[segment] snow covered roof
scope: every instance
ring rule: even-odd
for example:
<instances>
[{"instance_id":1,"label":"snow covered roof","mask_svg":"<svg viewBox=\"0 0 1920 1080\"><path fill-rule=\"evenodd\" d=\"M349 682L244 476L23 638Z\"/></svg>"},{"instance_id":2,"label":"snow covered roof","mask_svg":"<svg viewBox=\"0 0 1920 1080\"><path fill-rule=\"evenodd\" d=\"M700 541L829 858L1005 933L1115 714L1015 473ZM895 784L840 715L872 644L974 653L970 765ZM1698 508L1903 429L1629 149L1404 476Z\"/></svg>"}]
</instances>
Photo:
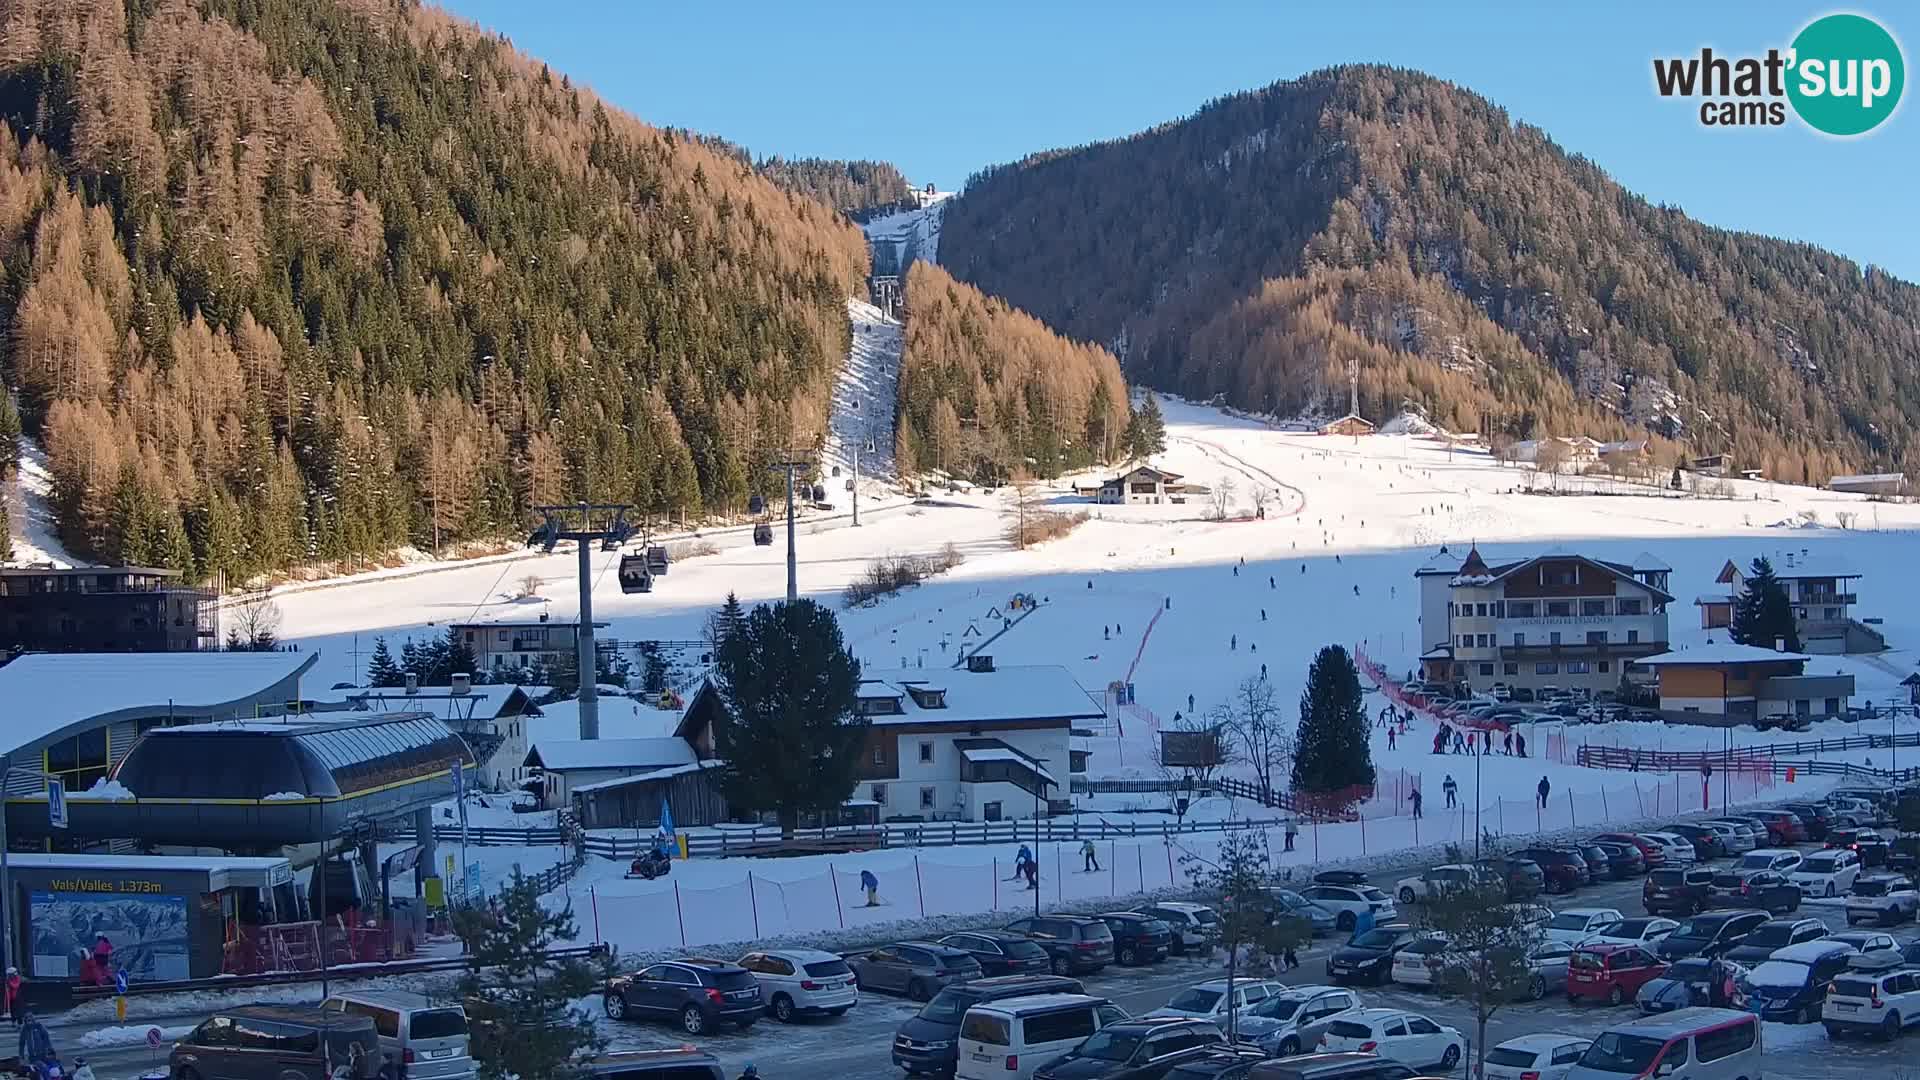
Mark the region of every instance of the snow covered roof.
<instances>
[{"instance_id":1,"label":"snow covered roof","mask_svg":"<svg viewBox=\"0 0 1920 1080\"><path fill-rule=\"evenodd\" d=\"M1760 647L1727 642L1696 646L1660 654L1634 661L1639 664L1649 666L1725 665L1762 662L1805 661L1812 659L1807 654L1780 652Z\"/></svg>"},{"instance_id":2,"label":"snow covered roof","mask_svg":"<svg viewBox=\"0 0 1920 1080\"><path fill-rule=\"evenodd\" d=\"M576 794L599 791L661 780L684 774L722 766L722 762L715 760L707 760L672 766L623 777L615 778L573 787L569 790Z\"/></svg>"},{"instance_id":3,"label":"snow covered roof","mask_svg":"<svg viewBox=\"0 0 1920 1080\"><path fill-rule=\"evenodd\" d=\"M1671 565L1648 552L1642 551L1634 556L1630 566L1635 572L1669 572L1673 569Z\"/></svg>"},{"instance_id":4,"label":"snow covered roof","mask_svg":"<svg viewBox=\"0 0 1920 1080\"><path fill-rule=\"evenodd\" d=\"M1077 681L1067 668L1057 665L1001 666L985 673L959 670L931 675L920 669L864 669L863 682L889 683L900 696L903 713L869 716L872 725L933 724L975 725L1002 721L1045 719L1090 719L1104 717L1104 708ZM930 678L945 686L945 708L922 708L904 688L909 683L927 682Z\"/></svg>"},{"instance_id":5,"label":"snow covered roof","mask_svg":"<svg viewBox=\"0 0 1920 1080\"><path fill-rule=\"evenodd\" d=\"M468 621L450 622L446 625L452 628L495 628L493 629L550 627L557 628L577 628L579 619L520 619L499 617ZM610 623L596 619L592 624L596 629L608 627Z\"/></svg>"},{"instance_id":6,"label":"snow covered roof","mask_svg":"<svg viewBox=\"0 0 1920 1080\"><path fill-rule=\"evenodd\" d=\"M172 713L187 716L246 716L283 682L296 679L320 659L319 651L301 652L27 653L0 668L0 701L7 704L6 749L22 748L87 721L106 722Z\"/></svg>"},{"instance_id":7,"label":"snow covered roof","mask_svg":"<svg viewBox=\"0 0 1920 1080\"><path fill-rule=\"evenodd\" d=\"M1057 780L1049 773L1039 760L997 739L988 738L955 739L955 746L967 760L979 762L992 761L1012 761L1022 765L1050 783L1057 784Z\"/></svg>"},{"instance_id":8,"label":"snow covered roof","mask_svg":"<svg viewBox=\"0 0 1920 1080\"><path fill-rule=\"evenodd\" d=\"M13 852L8 855L9 867L25 869L131 871L171 871L202 872L218 870L244 870L269 871L277 867L291 866L286 857L130 855L114 855L99 853L65 854Z\"/></svg>"},{"instance_id":9,"label":"snow covered roof","mask_svg":"<svg viewBox=\"0 0 1920 1080\"><path fill-rule=\"evenodd\" d=\"M333 692L335 699L352 703L358 708L382 711L401 709L429 712L443 719L493 719L514 703L515 695L521 695L521 709L534 708L525 699L529 696L527 688L512 684L486 684L473 686L466 693L454 694L449 686L421 687L417 694L409 694L402 688L357 688Z\"/></svg>"},{"instance_id":10,"label":"snow covered roof","mask_svg":"<svg viewBox=\"0 0 1920 1080\"><path fill-rule=\"evenodd\" d=\"M1440 551L1433 555L1415 570L1415 576L1440 575L1451 576L1457 574L1464 561L1464 556L1452 552L1444 545Z\"/></svg>"},{"instance_id":11,"label":"snow covered roof","mask_svg":"<svg viewBox=\"0 0 1920 1080\"><path fill-rule=\"evenodd\" d=\"M1695 606L1729 604L1733 602L1733 597L1729 594L1702 594L1696 597Z\"/></svg>"},{"instance_id":12,"label":"snow covered roof","mask_svg":"<svg viewBox=\"0 0 1920 1080\"><path fill-rule=\"evenodd\" d=\"M697 759L692 746L683 739L667 737L593 740L564 739L560 740L542 739L531 747L525 764L555 771L656 766L663 767L696 763Z\"/></svg>"}]
</instances>

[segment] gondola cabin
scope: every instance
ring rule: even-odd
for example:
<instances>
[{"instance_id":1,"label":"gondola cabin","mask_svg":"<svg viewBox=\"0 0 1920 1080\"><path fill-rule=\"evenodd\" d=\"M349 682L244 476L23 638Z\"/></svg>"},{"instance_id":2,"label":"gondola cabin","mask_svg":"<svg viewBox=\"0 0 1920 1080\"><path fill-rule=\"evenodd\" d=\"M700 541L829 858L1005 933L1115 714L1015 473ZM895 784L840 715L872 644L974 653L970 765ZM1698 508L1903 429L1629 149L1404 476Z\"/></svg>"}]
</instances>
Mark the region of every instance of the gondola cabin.
<instances>
[{"instance_id":1,"label":"gondola cabin","mask_svg":"<svg viewBox=\"0 0 1920 1080\"><path fill-rule=\"evenodd\" d=\"M750 496L748 504L748 513L755 516L762 515L765 511L765 500L760 494L755 494Z\"/></svg>"},{"instance_id":2,"label":"gondola cabin","mask_svg":"<svg viewBox=\"0 0 1920 1080\"><path fill-rule=\"evenodd\" d=\"M653 575L649 569L647 557L637 554L623 555L618 570L619 583L624 594L649 593L653 585Z\"/></svg>"},{"instance_id":3,"label":"gondola cabin","mask_svg":"<svg viewBox=\"0 0 1920 1080\"><path fill-rule=\"evenodd\" d=\"M759 546L770 546L773 541L773 534L771 526L765 522L755 525L753 532L753 542Z\"/></svg>"},{"instance_id":4,"label":"gondola cabin","mask_svg":"<svg viewBox=\"0 0 1920 1080\"><path fill-rule=\"evenodd\" d=\"M821 503L826 501L827 496L826 487L822 484L814 484L812 490L812 495L814 503Z\"/></svg>"},{"instance_id":5,"label":"gondola cabin","mask_svg":"<svg viewBox=\"0 0 1920 1080\"><path fill-rule=\"evenodd\" d=\"M665 575L668 571L670 561L667 548L663 546L655 545L647 547L645 559L647 568L654 576Z\"/></svg>"}]
</instances>

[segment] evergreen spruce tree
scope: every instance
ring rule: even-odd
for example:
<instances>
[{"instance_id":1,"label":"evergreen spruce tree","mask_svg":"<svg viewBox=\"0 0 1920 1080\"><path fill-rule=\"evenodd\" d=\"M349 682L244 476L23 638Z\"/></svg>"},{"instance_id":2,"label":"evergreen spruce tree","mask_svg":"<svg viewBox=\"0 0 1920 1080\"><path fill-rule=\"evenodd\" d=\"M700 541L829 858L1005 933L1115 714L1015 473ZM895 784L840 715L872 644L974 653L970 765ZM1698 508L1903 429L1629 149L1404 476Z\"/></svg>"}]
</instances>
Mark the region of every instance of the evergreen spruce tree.
<instances>
[{"instance_id":1,"label":"evergreen spruce tree","mask_svg":"<svg viewBox=\"0 0 1920 1080\"><path fill-rule=\"evenodd\" d=\"M394 660L385 638L381 636L376 638L375 645L368 663L366 674L366 685L372 687L395 687L404 685L404 675Z\"/></svg>"},{"instance_id":2,"label":"evergreen spruce tree","mask_svg":"<svg viewBox=\"0 0 1920 1080\"><path fill-rule=\"evenodd\" d=\"M461 907L454 915L454 930L463 942L469 966L458 987L475 1025L471 1051L485 1080L549 1080L584 1075L583 1063L606 1047L591 1017L572 1004L603 986L613 970L613 956L598 965L576 958L554 960L546 955L548 949L574 941L578 930L569 904L554 911L541 902L540 885L516 872L493 904Z\"/></svg>"},{"instance_id":3,"label":"evergreen spruce tree","mask_svg":"<svg viewBox=\"0 0 1920 1080\"><path fill-rule=\"evenodd\" d=\"M1375 782L1375 770L1370 756L1369 727L1356 668L1345 649L1337 644L1322 648L1312 663L1300 702L1300 715L1292 777L1295 789L1312 793L1331 793Z\"/></svg>"},{"instance_id":4,"label":"evergreen spruce tree","mask_svg":"<svg viewBox=\"0 0 1920 1080\"><path fill-rule=\"evenodd\" d=\"M727 637L744 623L745 615L744 610L735 593L730 591L723 605L709 616L707 627L708 640L717 650Z\"/></svg>"},{"instance_id":5,"label":"evergreen spruce tree","mask_svg":"<svg viewBox=\"0 0 1920 1080\"><path fill-rule=\"evenodd\" d=\"M405 674L413 674L424 682L426 673L423 669L425 659L420 648L410 638L403 643L400 660L401 682L395 685L403 685Z\"/></svg>"},{"instance_id":6,"label":"evergreen spruce tree","mask_svg":"<svg viewBox=\"0 0 1920 1080\"><path fill-rule=\"evenodd\" d=\"M1735 642L1770 649L1783 639L1788 652L1799 652L1801 647L1795 617L1784 587L1766 557L1753 560L1743 594L1736 601L1730 632Z\"/></svg>"},{"instance_id":7,"label":"evergreen spruce tree","mask_svg":"<svg viewBox=\"0 0 1920 1080\"><path fill-rule=\"evenodd\" d=\"M0 479L4 479L11 475L18 463L19 441L22 431L21 419L13 393L4 386L0 384Z\"/></svg>"},{"instance_id":8,"label":"evergreen spruce tree","mask_svg":"<svg viewBox=\"0 0 1920 1080\"><path fill-rule=\"evenodd\" d=\"M1165 421L1155 395L1148 393L1140 409L1132 414L1127 427L1126 438L1128 452L1133 458L1146 459L1165 450Z\"/></svg>"},{"instance_id":9,"label":"evergreen spruce tree","mask_svg":"<svg viewBox=\"0 0 1920 1080\"><path fill-rule=\"evenodd\" d=\"M715 682L729 719L715 734L719 758L727 763L720 780L724 795L735 808L775 812L784 834L792 832L804 812L835 812L851 794L855 785L868 724L854 710L860 667L845 648L835 613L812 599L758 606L718 645Z\"/></svg>"},{"instance_id":10,"label":"evergreen spruce tree","mask_svg":"<svg viewBox=\"0 0 1920 1080\"><path fill-rule=\"evenodd\" d=\"M9 560L13 557L9 512L4 491L0 491L0 563Z\"/></svg>"},{"instance_id":11,"label":"evergreen spruce tree","mask_svg":"<svg viewBox=\"0 0 1920 1080\"><path fill-rule=\"evenodd\" d=\"M476 673L477 661L472 649L466 645L458 630L450 626L446 631L444 649L445 658L444 679L436 679L436 685L444 684L451 685L451 675L458 673L472 675Z\"/></svg>"}]
</instances>

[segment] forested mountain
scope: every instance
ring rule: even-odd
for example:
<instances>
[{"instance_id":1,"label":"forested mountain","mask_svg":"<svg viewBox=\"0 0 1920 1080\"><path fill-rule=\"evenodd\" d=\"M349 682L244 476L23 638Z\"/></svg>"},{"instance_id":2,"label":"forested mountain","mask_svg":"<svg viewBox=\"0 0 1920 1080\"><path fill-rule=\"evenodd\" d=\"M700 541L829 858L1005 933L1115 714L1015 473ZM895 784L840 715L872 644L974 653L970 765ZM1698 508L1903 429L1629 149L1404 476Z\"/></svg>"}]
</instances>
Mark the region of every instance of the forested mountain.
<instances>
[{"instance_id":1,"label":"forested mountain","mask_svg":"<svg viewBox=\"0 0 1920 1080\"><path fill-rule=\"evenodd\" d=\"M849 337L845 298L861 292L867 257L861 235L836 214L721 153L625 116L501 40L410 0L0 0L0 251L0 370L51 456L60 525L68 546L92 556L243 576L297 562L517 530L530 503L587 497L633 501L656 515L738 507L767 479L759 461L781 447L818 444Z\"/></svg>"},{"instance_id":2,"label":"forested mountain","mask_svg":"<svg viewBox=\"0 0 1920 1080\"><path fill-rule=\"evenodd\" d=\"M867 210L904 204L910 197L911 185L893 164L884 161L811 158L786 159L778 155L756 159L751 150L720 135L671 128L673 135L699 142L753 168L788 192L809 197L835 210L856 214Z\"/></svg>"},{"instance_id":3,"label":"forested mountain","mask_svg":"<svg viewBox=\"0 0 1920 1080\"><path fill-rule=\"evenodd\" d=\"M1023 471L1046 477L1122 456L1129 413L1127 392L1115 357L1105 349L1064 339L1034 318L953 279L940 267L918 260L909 267L905 283L906 319L900 377L896 458L901 472L936 470L990 482L1003 481Z\"/></svg>"},{"instance_id":4,"label":"forested mountain","mask_svg":"<svg viewBox=\"0 0 1920 1080\"><path fill-rule=\"evenodd\" d=\"M1823 481L1835 470L1920 463L1912 419L1920 410L1920 288L1809 245L1712 228L1625 191L1602 171L1475 94L1416 72L1368 66L1335 68L1211 102L1191 117L1121 140L1036 155L977 175L946 210L940 260L957 277L1007 299L1071 336L1113 343L1131 376L1162 388L1283 414L1344 412L1349 357L1359 360L1364 413L1378 419L1414 404L1448 427L1525 437L1649 429L1785 479Z\"/></svg>"}]
</instances>

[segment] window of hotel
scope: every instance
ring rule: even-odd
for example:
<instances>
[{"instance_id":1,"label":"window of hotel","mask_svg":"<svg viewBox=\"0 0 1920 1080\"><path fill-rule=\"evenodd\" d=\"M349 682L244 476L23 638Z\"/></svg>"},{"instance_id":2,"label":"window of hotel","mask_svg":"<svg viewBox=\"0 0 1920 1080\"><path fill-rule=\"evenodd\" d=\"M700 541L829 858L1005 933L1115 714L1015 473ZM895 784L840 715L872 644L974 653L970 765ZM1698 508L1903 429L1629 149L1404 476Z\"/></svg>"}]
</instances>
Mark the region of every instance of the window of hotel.
<instances>
[{"instance_id":1,"label":"window of hotel","mask_svg":"<svg viewBox=\"0 0 1920 1080\"><path fill-rule=\"evenodd\" d=\"M1524 632L1516 632L1512 635L1513 639L1512 643L1514 647L1524 647L1526 643Z\"/></svg>"},{"instance_id":2,"label":"window of hotel","mask_svg":"<svg viewBox=\"0 0 1920 1080\"><path fill-rule=\"evenodd\" d=\"M60 777L67 792L84 791L106 776L109 763L107 729L103 726L70 738L61 740L48 746L45 752L45 772Z\"/></svg>"},{"instance_id":3,"label":"window of hotel","mask_svg":"<svg viewBox=\"0 0 1920 1080\"><path fill-rule=\"evenodd\" d=\"M1641 598L1631 598L1623 597L1616 600L1617 612L1622 615L1639 615L1644 613L1644 604Z\"/></svg>"},{"instance_id":4,"label":"window of hotel","mask_svg":"<svg viewBox=\"0 0 1920 1080\"><path fill-rule=\"evenodd\" d=\"M1606 630L1595 630L1586 632L1586 643L1591 644L1605 645L1609 639Z\"/></svg>"},{"instance_id":5,"label":"window of hotel","mask_svg":"<svg viewBox=\"0 0 1920 1080\"><path fill-rule=\"evenodd\" d=\"M923 741L919 743L919 760L923 763L931 763L934 759L934 743L927 741Z\"/></svg>"},{"instance_id":6,"label":"window of hotel","mask_svg":"<svg viewBox=\"0 0 1920 1080\"><path fill-rule=\"evenodd\" d=\"M1487 634L1480 634L1476 636L1476 643L1478 647L1484 648L1491 647L1492 644L1491 635Z\"/></svg>"},{"instance_id":7,"label":"window of hotel","mask_svg":"<svg viewBox=\"0 0 1920 1080\"><path fill-rule=\"evenodd\" d=\"M1608 615L1606 600L1589 599L1581 601L1581 614L1588 617Z\"/></svg>"},{"instance_id":8,"label":"window of hotel","mask_svg":"<svg viewBox=\"0 0 1920 1080\"><path fill-rule=\"evenodd\" d=\"M924 809L930 809L934 807L936 803L936 799L937 789L930 786L920 788L920 806Z\"/></svg>"},{"instance_id":9,"label":"window of hotel","mask_svg":"<svg viewBox=\"0 0 1920 1080\"><path fill-rule=\"evenodd\" d=\"M1494 672L1494 665L1490 663L1484 663L1480 665L1480 674L1483 676L1491 676Z\"/></svg>"},{"instance_id":10,"label":"window of hotel","mask_svg":"<svg viewBox=\"0 0 1920 1080\"><path fill-rule=\"evenodd\" d=\"M1627 642L1630 644L1638 643L1639 639L1639 630L1629 629L1627 632Z\"/></svg>"},{"instance_id":11,"label":"window of hotel","mask_svg":"<svg viewBox=\"0 0 1920 1080\"><path fill-rule=\"evenodd\" d=\"M1473 635L1469 634L1462 634L1460 637L1460 647L1472 647Z\"/></svg>"},{"instance_id":12,"label":"window of hotel","mask_svg":"<svg viewBox=\"0 0 1920 1080\"><path fill-rule=\"evenodd\" d=\"M1839 613L1839 609L1834 607L1823 608L1823 618L1827 620L1833 620L1838 618Z\"/></svg>"},{"instance_id":13,"label":"window of hotel","mask_svg":"<svg viewBox=\"0 0 1920 1080\"><path fill-rule=\"evenodd\" d=\"M1540 582L1544 585L1572 585L1576 583L1578 571L1577 566L1570 564L1542 564L1540 570Z\"/></svg>"},{"instance_id":14,"label":"window of hotel","mask_svg":"<svg viewBox=\"0 0 1920 1080\"><path fill-rule=\"evenodd\" d=\"M1535 617L1538 611L1537 604L1533 601L1508 601L1505 606L1509 617L1518 618L1528 618Z\"/></svg>"},{"instance_id":15,"label":"window of hotel","mask_svg":"<svg viewBox=\"0 0 1920 1080\"><path fill-rule=\"evenodd\" d=\"M1488 614L1488 605L1485 603L1476 603L1475 608L1475 613L1477 617L1486 617Z\"/></svg>"},{"instance_id":16,"label":"window of hotel","mask_svg":"<svg viewBox=\"0 0 1920 1080\"><path fill-rule=\"evenodd\" d=\"M880 783L875 783L870 786L871 797L874 801L884 806L887 800L887 785Z\"/></svg>"},{"instance_id":17,"label":"window of hotel","mask_svg":"<svg viewBox=\"0 0 1920 1080\"><path fill-rule=\"evenodd\" d=\"M1610 671L1610 661L1602 660L1597 662L1596 669L1599 674L1608 674Z\"/></svg>"},{"instance_id":18,"label":"window of hotel","mask_svg":"<svg viewBox=\"0 0 1920 1080\"><path fill-rule=\"evenodd\" d=\"M1549 634L1550 640L1550 644L1555 645L1562 644L1561 633L1557 631L1554 631Z\"/></svg>"},{"instance_id":19,"label":"window of hotel","mask_svg":"<svg viewBox=\"0 0 1920 1080\"><path fill-rule=\"evenodd\" d=\"M1565 672L1570 675L1579 674L1587 674L1589 669L1586 661L1569 661L1565 666Z\"/></svg>"},{"instance_id":20,"label":"window of hotel","mask_svg":"<svg viewBox=\"0 0 1920 1080\"><path fill-rule=\"evenodd\" d=\"M1550 617L1564 617L1573 615L1573 605L1571 601L1548 601L1546 605L1546 614Z\"/></svg>"},{"instance_id":21,"label":"window of hotel","mask_svg":"<svg viewBox=\"0 0 1920 1080\"><path fill-rule=\"evenodd\" d=\"M1554 675L1558 674L1558 664L1554 662L1537 662L1535 669L1535 675Z\"/></svg>"},{"instance_id":22,"label":"window of hotel","mask_svg":"<svg viewBox=\"0 0 1920 1080\"><path fill-rule=\"evenodd\" d=\"M1503 665L1503 674L1507 676L1517 676L1519 673L1519 664L1510 662Z\"/></svg>"}]
</instances>

